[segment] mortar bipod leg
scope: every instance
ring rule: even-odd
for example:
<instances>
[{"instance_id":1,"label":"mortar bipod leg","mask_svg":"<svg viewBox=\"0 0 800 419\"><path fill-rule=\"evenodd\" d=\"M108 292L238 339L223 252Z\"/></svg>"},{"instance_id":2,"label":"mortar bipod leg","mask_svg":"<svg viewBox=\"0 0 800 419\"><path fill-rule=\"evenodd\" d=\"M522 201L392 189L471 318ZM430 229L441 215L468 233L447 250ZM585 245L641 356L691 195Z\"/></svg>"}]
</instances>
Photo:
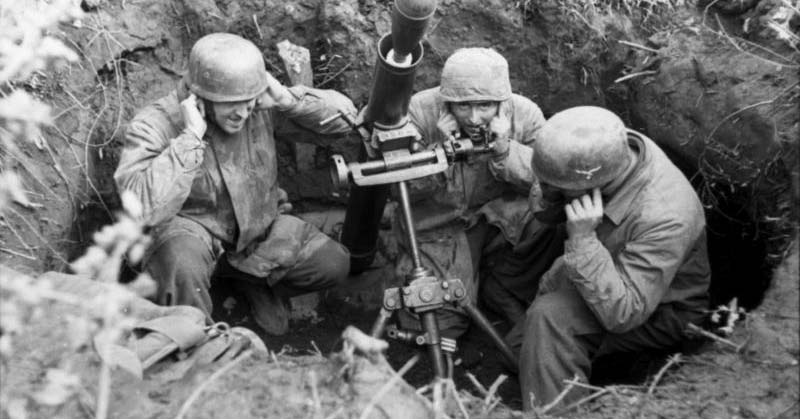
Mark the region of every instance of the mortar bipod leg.
<instances>
[{"instance_id":1,"label":"mortar bipod leg","mask_svg":"<svg viewBox=\"0 0 800 419\"><path fill-rule=\"evenodd\" d=\"M408 189L405 181L401 181L397 183L400 199L400 204L403 216L403 222L406 227L406 231L409 248L413 264L413 269L407 280L406 286L410 285L417 279L421 279L428 275L428 271L422 266L416 235L412 209L410 203L410 199ZM447 376L444 362L438 325L435 310L427 310L418 314L422 328L426 336L427 340L426 344L428 347L432 365L437 379L443 379Z\"/></svg>"},{"instance_id":2,"label":"mortar bipod leg","mask_svg":"<svg viewBox=\"0 0 800 419\"><path fill-rule=\"evenodd\" d=\"M378 316L373 325L371 330L370 335L375 338L381 338L385 329L387 322L391 318L392 312L384 307L381 307Z\"/></svg>"},{"instance_id":3,"label":"mortar bipod leg","mask_svg":"<svg viewBox=\"0 0 800 419\"><path fill-rule=\"evenodd\" d=\"M503 339L480 310L471 303L467 297L459 301L459 305L463 308L475 323L484 331L488 334L494 343L508 362L516 368L518 366L518 362L517 358Z\"/></svg>"},{"instance_id":4,"label":"mortar bipod leg","mask_svg":"<svg viewBox=\"0 0 800 419\"><path fill-rule=\"evenodd\" d=\"M441 341L439 333L439 329L435 311L428 311L420 314L419 315L422 327L427 336L428 340L427 344L432 364L436 378L441 379L446 378L446 372L441 345Z\"/></svg>"}]
</instances>

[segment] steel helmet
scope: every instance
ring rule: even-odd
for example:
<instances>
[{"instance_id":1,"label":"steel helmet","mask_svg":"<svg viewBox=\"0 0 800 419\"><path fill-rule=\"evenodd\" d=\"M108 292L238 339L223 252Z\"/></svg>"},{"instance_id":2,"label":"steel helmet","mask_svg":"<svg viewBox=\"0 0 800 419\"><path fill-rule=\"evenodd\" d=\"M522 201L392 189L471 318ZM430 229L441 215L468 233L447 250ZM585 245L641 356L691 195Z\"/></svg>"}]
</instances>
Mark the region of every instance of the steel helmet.
<instances>
[{"instance_id":1,"label":"steel helmet","mask_svg":"<svg viewBox=\"0 0 800 419\"><path fill-rule=\"evenodd\" d=\"M564 189L573 190L590 189L603 186L622 174L628 165L629 155L626 129L622 120L608 109L592 106L580 106L567 109L552 116L543 126L533 146L532 167L539 181Z\"/></svg>"},{"instance_id":2,"label":"steel helmet","mask_svg":"<svg viewBox=\"0 0 800 419\"><path fill-rule=\"evenodd\" d=\"M446 102L481 101L504 101L510 98L512 94L509 77L508 64L505 58L495 51L488 48L463 48L455 51L446 61L442 70L439 94L442 100Z\"/></svg>"},{"instance_id":3,"label":"steel helmet","mask_svg":"<svg viewBox=\"0 0 800 419\"><path fill-rule=\"evenodd\" d=\"M229 102L249 100L261 94L267 88L267 75L262 55L258 48L251 42L239 36L228 33L213 33L200 38L193 46L189 56L189 68L185 78L189 90L202 98L215 102Z\"/></svg>"}]
</instances>

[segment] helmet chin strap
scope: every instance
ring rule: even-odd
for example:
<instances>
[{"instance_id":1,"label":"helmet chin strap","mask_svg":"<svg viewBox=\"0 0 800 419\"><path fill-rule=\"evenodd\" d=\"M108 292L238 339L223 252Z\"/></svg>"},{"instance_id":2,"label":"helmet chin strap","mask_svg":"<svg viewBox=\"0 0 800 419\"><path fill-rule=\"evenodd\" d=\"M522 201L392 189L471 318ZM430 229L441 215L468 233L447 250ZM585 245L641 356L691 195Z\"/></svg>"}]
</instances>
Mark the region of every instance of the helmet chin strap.
<instances>
[{"instance_id":1,"label":"helmet chin strap","mask_svg":"<svg viewBox=\"0 0 800 419\"><path fill-rule=\"evenodd\" d=\"M203 98L198 98L203 102L205 113L205 118L208 123L212 123L217 126L215 115L215 111L214 102Z\"/></svg>"},{"instance_id":2,"label":"helmet chin strap","mask_svg":"<svg viewBox=\"0 0 800 419\"><path fill-rule=\"evenodd\" d=\"M178 102L181 102L187 98L188 98L191 92L187 84L187 76L183 76L177 83L176 92L177 90L177 96Z\"/></svg>"}]
</instances>

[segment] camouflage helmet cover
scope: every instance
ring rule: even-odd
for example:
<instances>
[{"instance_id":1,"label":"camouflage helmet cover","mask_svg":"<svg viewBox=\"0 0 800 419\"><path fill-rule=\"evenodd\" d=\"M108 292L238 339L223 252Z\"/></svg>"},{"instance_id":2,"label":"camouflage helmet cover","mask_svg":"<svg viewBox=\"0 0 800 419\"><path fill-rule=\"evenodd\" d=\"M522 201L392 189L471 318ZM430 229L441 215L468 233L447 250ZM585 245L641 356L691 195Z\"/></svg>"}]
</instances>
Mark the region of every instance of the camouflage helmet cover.
<instances>
[{"instance_id":1,"label":"camouflage helmet cover","mask_svg":"<svg viewBox=\"0 0 800 419\"><path fill-rule=\"evenodd\" d=\"M251 42L237 35L226 33L212 33L199 39L192 48L189 58L189 68L185 78L188 89L198 96L211 101L220 102L229 102L247 100L254 98L263 92L267 86L267 75L262 55L259 49Z\"/></svg>"},{"instance_id":2,"label":"camouflage helmet cover","mask_svg":"<svg viewBox=\"0 0 800 419\"><path fill-rule=\"evenodd\" d=\"M439 92L440 98L445 102L486 101L506 101L512 96L507 60L493 49L485 48L464 48L456 51L446 60L442 71Z\"/></svg>"}]
</instances>

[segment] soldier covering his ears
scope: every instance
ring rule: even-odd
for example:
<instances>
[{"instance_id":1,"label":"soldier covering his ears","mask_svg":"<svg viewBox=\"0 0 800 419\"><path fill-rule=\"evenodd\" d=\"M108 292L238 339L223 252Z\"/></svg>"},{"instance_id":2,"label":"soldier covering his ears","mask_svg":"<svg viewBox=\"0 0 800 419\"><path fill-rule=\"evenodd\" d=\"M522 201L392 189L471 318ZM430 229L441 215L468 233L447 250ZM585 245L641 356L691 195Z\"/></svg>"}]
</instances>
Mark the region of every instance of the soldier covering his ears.
<instances>
[{"instance_id":1,"label":"soldier covering his ears","mask_svg":"<svg viewBox=\"0 0 800 419\"><path fill-rule=\"evenodd\" d=\"M518 151L528 156L530 163L517 166L506 166L506 175L527 177L532 169L545 195L562 197L549 200L538 198L533 202L563 209L567 236L562 254L538 282L538 293L524 316L507 335L508 344L519 353L519 371L523 405L527 409L553 402L564 386L564 381L576 376L585 383L590 375L592 359L608 353L670 348L682 342L687 324L701 320L708 305L710 270L706 247L705 218L702 205L690 183L652 140L625 127L621 119L605 108L582 106L560 111L546 122L532 148ZM581 390L573 388L563 400L566 405L582 397Z\"/></svg>"},{"instance_id":2,"label":"soldier covering his ears","mask_svg":"<svg viewBox=\"0 0 800 419\"><path fill-rule=\"evenodd\" d=\"M346 249L306 222L284 213L289 207L286 194L278 185L275 139L283 122L288 121L321 134L349 132L351 128L341 118L321 127L319 122L339 112L355 115L355 108L350 99L335 91L296 86L287 88L266 71L261 52L253 43L236 35L225 33L205 35L195 43L190 53L188 71L176 90L141 110L128 125L119 165L114 176L119 189L133 191L144 205L146 221L152 227L154 241L143 262L145 268L158 283L157 302L163 305L185 304L201 308L210 319L213 308L209 292L211 278L229 281L242 290L250 302L256 322L273 335L285 333L288 327L286 297L330 287L344 280L349 270L349 254Z\"/></svg>"},{"instance_id":3,"label":"soldier covering his ears","mask_svg":"<svg viewBox=\"0 0 800 419\"><path fill-rule=\"evenodd\" d=\"M526 195L534 180L529 170L529 177L506 177L504 167L520 158L516 150L519 145L531 145L545 121L540 108L528 99L512 92L506 59L494 50L486 48L464 48L456 51L447 59L442 70L440 86L418 92L411 99L409 107L410 121L421 134L423 146L429 147L446 141L454 136L471 139L476 142L494 141L493 152L456 163L441 174L409 182L412 203L423 265L431 269L438 278L461 278L473 302L477 300L479 270L489 254L507 250L519 241L529 213ZM444 336L455 337L463 333L470 321L460 310L448 307L437 314L439 325ZM405 274L411 269L411 261L407 254L402 254L398 264L398 274ZM406 237L401 230L404 226L396 225L396 237ZM404 327L415 327L414 322L402 322Z\"/></svg>"}]
</instances>

